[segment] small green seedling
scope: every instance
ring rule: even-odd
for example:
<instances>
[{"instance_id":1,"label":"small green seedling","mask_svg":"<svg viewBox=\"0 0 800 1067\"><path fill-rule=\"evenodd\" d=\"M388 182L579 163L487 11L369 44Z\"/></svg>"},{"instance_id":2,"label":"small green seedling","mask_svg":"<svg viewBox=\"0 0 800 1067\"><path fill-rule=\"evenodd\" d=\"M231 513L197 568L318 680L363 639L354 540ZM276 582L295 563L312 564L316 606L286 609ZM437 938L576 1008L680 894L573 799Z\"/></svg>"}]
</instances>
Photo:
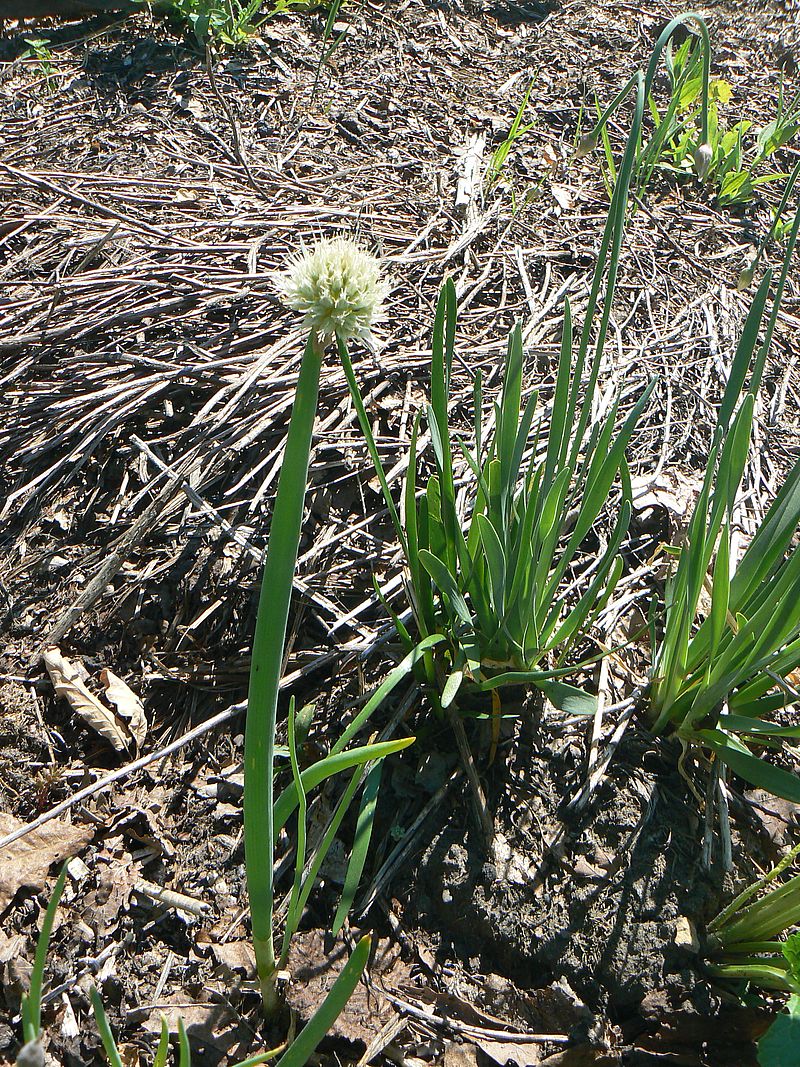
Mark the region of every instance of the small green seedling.
<instances>
[{"instance_id":1,"label":"small green seedling","mask_svg":"<svg viewBox=\"0 0 800 1067\"><path fill-rule=\"evenodd\" d=\"M56 69L53 63L53 56L50 39L45 38L26 38L25 43L28 48L23 58L32 58L38 61L36 69L37 73L44 78L47 89L51 92L57 90Z\"/></svg>"},{"instance_id":2,"label":"small green seedling","mask_svg":"<svg viewBox=\"0 0 800 1067\"><path fill-rule=\"evenodd\" d=\"M534 128L535 120L523 126L523 119L535 80L533 78L525 92L508 134L494 151L486 172L486 184L490 188L498 181L502 173L509 155L518 141Z\"/></svg>"}]
</instances>

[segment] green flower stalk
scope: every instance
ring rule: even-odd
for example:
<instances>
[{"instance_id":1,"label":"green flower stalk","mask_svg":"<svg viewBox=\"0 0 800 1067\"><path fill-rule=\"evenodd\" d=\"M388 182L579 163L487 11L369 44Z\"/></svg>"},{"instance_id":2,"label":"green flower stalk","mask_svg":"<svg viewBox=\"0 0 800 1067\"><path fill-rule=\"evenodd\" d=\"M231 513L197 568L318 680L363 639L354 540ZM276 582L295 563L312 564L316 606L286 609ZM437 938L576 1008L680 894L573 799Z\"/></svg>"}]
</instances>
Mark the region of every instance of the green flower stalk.
<instances>
[{"instance_id":1,"label":"green flower stalk","mask_svg":"<svg viewBox=\"0 0 800 1067\"><path fill-rule=\"evenodd\" d=\"M334 237L295 257L276 283L287 305L303 314L309 333L302 360L273 512L254 636L245 738L244 844L256 966L266 1013L278 1007L275 981L277 969L273 937L274 900L273 848L276 826L273 785L277 707L286 632L302 521L313 427L316 413L321 366L326 346L335 339L342 344L352 338L369 338L388 289L376 260L352 241Z\"/></svg>"}]
</instances>

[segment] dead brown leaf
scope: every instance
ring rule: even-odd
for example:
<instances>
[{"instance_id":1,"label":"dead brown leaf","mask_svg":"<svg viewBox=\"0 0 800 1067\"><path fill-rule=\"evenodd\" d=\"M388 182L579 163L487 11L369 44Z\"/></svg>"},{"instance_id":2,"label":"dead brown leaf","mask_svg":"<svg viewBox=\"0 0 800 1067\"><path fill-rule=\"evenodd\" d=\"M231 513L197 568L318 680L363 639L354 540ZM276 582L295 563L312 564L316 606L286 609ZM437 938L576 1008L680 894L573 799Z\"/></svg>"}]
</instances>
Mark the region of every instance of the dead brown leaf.
<instances>
[{"instance_id":1,"label":"dead brown leaf","mask_svg":"<svg viewBox=\"0 0 800 1067\"><path fill-rule=\"evenodd\" d=\"M18 956L25 946L25 937L21 934L13 934L10 936L6 934L0 928L0 965L4 965Z\"/></svg>"},{"instance_id":2,"label":"dead brown leaf","mask_svg":"<svg viewBox=\"0 0 800 1067\"><path fill-rule=\"evenodd\" d=\"M466 1043L462 1044L450 1041L445 1044L444 1059L444 1067L477 1067L476 1047L472 1044Z\"/></svg>"},{"instance_id":3,"label":"dead brown leaf","mask_svg":"<svg viewBox=\"0 0 800 1067\"><path fill-rule=\"evenodd\" d=\"M106 699L116 707L118 715L124 719L136 743L137 751L144 742L147 731L147 723L143 704L141 700L128 686L124 681L108 669L103 669L100 675L100 679L105 691Z\"/></svg>"},{"instance_id":4,"label":"dead brown leaf","mask_svg":"<svg viewBox=\"0 0 800 1067\"><path fill-rule=\"evenodd\" d=\"M91 828L72 825L60 820L52 820L6 846L0 852L0 912L6 908L20 888L27 887L39 889L44 887L50 866L73 856L92 839L93 833ZM10 815L0 813L0 835L5 836L26 825Z\"/></svg>"},{"instance_id":5,"label":"dead brown leaf","mask_svg":"<svg viewBox=\"0 0 800 1067\"><path fill-rule=\"evenodd\" d=\"M214 960L220 968L229 973L237 973L248 978L255 976L255 957L251 944L245 940L212 945L211 950Z\"/></svg>"},{"instance_id":6,"label":"dead brown leaf","mask_svg":"<svg viewBox=\"0 0 800 1067\"><path fill-rule=\"evenodd\" d=\"M135 863L130 853L122 849L116 850L107 847L96 859L97 882L95 888L82 895L81 902L86 922L97 934L107 937L116 927L129 908L131 895L141 873L139 865Z\"/></svg>"},{"instance_id":7,"label":"dead brown leaf","mask_svg":"<svg viewBox=\"0 0 800 1067\"><path fill-rule=\"evenodd\" d=\"M183 1021L190 1042L210 1047L227 1056L234 1062L242 1057L249 1049L252 1038L252 1030L242 1022L239 1016L230 1006L221 1003L201 1002L191 1003L184 992L161 1000L158 1009L151 1010L142 1021L141 1027L150 1033L159 1034L161 1030L161 1017L165 1018L171 1035L177 1033L179 1020Z\"/></svg>"},{"instance_id":8,"label":"dead brown leaf","mask_svg":"<svg viewBox=\"0 0 800 1067\"><path fill-rule=\"evenodd\" d=\"M512 1041L496 1041L473 1037L478 1047L500 1067L505 1067L510 1063L516 1064L516 1067L537 1067L542 1063L541 1052L541 1046L531 1043L521 1043Z\"/></svg>"},{"instance_id":9,"label":"dead brown leaf","mask_svg":"<svg viewBox=\"0 0 800 1067\"><path fill-rule=\"evenodd\" d=\"M541 1061L541 1067L615 1067L621 1063L621 1055L616 1052L607 1052L588 1045L580 1045L554 1054Z\"/></svg>"},{"instance_id":10,"label":"dead brown leaf","mask_svg":"<svg viewBox=\"0 0 800 1067\"><path fill-rule=\"evenodd\" d=\"M118 718L112 710L106 707L92 694L83 681L77 668L61 654L60 649L53 647L44 652L43 660L57 696L66 699L77 714L90 726L111 743L117 752L127 752L131 745L133 735L124 722Z\"/></svg>"},{"instance_id":11,"label":"dead brown leaf","mask_svg":"<svg viewBox=\"0 0 800 1067\"><path fill-rule=\"evenodd\" d=\"M346 947L340 941L335 944L329 954L326 950L323 932L316 930L300 931L292 940L287 968L291 976L286 1000L302 1019L310 1018L324 999L348 958ZM383 1025L394 1016L394 1010L389 1001L382 996L371 993L360 983L330 1031L331 1035L353 1041L363 1040L364 1035L378 1033ZM376 945L369 969L370 976L379 989L382 984L396 989L409 981L410 967L401 959L399 946L387 940L382 940Z\"/></svg>"}]
</instances>

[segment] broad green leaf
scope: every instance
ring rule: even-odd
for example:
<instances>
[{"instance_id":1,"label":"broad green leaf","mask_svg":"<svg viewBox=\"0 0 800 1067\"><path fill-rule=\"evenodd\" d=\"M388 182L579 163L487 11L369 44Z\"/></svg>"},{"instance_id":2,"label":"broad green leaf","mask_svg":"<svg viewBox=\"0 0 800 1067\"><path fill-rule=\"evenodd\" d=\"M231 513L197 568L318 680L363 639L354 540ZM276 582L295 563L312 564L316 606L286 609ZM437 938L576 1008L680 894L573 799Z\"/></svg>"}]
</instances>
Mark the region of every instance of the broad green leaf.
<instances>
[{"instance_id":1,"label":"broad green leaf","mask_svg":"<svg viewBox=\"0 0 800 1067\"><path fill-rule=\"evenodd\" d=\"M536 683L554 707L570 715L590 716L595 714L597 710L597 697L590 694L578 688L556 680L544 680Z\"/></svg>"},{"instance_id":2,"label":"broad green leaf","mask_svg":"<svg viewBox=\"0 0 800 1067\"><path fill-rule=\"evenodd\" d=\"M462 684L464 677L464 673L462 669L457 669L449 675L442 690L441 705L443 709L447 709L453 702Z\"/></svg>"},{"instance_id":3,"label":"broad green leaf","mask_svg":"<svg viewBox=\"0 0 800 1067\"><path fill-rule=\"evenodd\" d=\"M718 724L721 729L743 734L762 735L773 737L800 737L800 726L783 726L760 719L738 714L724 714L719 716Z\"/></svg>"},{"instance_id":4,"label":"broad green leaf","mask_svg":"<svg viewBox=\"0 0 800 1067\"><path fill-rule=\"evenodd\" d=\"M800 1011L779 1014L768 1030L758 1042L758 1059L760 1067L800 1067ZM793 1001L800 1001L799 997L793 997Z\"/></svg>"},{"instance_id":5,"label":"broad green leaf","mask_svg":"<svg viewBox=\"0 0 800 1067\"><path fill-rule=\"evenodd\" d=\"M431 576L442 594L448 601L461 622L471 627L474 623L471 614L453 576L441 559L428 550L420 550L420 561Z\"/></svg>"},{"instance_id":6,"label":"broad green leaf","mask_svg":"<svg viewBox=\"0 0 800 1067\"><path fill-rule=\"evenodd\" d=\"M800 982L800 933L794 933L788 937L782 948L782 953L789 966L789 970L792 976L796 981Z\"/></svg>"},{"instance_id":7,"label":"broad green leaf","mask_svg":"<svg viewBox=\"0 0 800 1067\"><path fill-rule=\"evenodd\" d=\"M501 543L495 528L486 516L480 515L478 521L483 545L488 565L491 595L491 599L495 615L499 621L503 618L505 610L506 561Z\"/></svg>"}]
</instances>

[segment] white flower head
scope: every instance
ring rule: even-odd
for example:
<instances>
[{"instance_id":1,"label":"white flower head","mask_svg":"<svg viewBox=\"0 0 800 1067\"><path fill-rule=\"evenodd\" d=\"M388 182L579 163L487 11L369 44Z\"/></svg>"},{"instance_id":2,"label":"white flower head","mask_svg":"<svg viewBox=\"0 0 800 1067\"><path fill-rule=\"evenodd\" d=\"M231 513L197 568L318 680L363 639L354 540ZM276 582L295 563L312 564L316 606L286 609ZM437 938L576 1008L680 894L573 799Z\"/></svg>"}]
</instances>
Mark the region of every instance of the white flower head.
<instances>
[{"instance_id":1,"label":"white flower head","mask_svg":"<svg viewBox=\"0 0 800 1067\"><path fill-rule=\"evenodd\" d=\"M354 241L342 236L319 241L310 251L305 249L292 260L287 270L277 277L277 285L287 306L303 314L305 328L316 331L323 343L329 343L334 336L344 341L353 338L372 339L371 326L382 318L382 304L388 295L391 286L382 278L379 261Z\"/></svg>"}]
</instances>

